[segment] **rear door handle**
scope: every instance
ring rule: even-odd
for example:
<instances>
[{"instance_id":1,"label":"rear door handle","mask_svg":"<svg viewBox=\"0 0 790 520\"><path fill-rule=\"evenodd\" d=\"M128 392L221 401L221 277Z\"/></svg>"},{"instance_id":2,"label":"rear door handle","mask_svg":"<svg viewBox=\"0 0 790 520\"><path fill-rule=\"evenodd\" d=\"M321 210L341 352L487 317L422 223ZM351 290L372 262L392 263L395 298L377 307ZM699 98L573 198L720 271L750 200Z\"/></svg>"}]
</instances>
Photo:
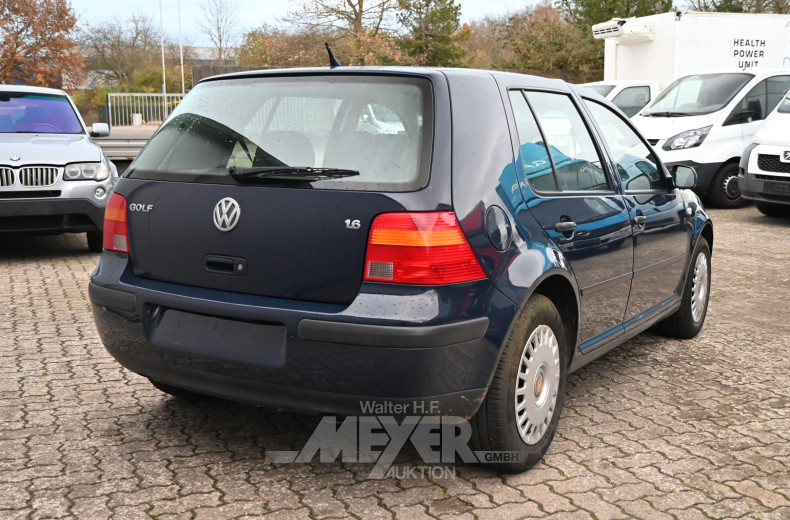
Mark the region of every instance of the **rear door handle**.
<instances>
[{"instance_id":1,"label":"rear door handle","mask_svg":"<svg viewBox=\"0 0 790 520\"><path fill-rule=\"evenodd\" d=\"M562 221L555 224L555 230L562 233L574 232L577 228L577 224L572 221Z\"/></svg>"}]
</instances>

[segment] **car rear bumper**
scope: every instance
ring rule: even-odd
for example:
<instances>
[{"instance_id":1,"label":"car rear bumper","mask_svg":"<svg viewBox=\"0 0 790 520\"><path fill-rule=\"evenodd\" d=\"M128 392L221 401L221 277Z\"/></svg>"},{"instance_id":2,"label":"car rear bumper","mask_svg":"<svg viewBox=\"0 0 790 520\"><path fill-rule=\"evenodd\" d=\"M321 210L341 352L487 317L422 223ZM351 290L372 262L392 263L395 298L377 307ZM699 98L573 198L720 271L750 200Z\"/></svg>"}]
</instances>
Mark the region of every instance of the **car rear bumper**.
<instances>
[{"instance_id":1,"label":"car rear bumper","mask_svg":"<svg viewBox=\"0 0 790 520\"><path fill-rule=\"evenodd\" d=\"M188 390L249 403L311 412L361 415L373 405L394 406L403 412L471 417L483 399L497 362L504 337L516 309L488 280L439 288L387 287L371 283L350 306L319 304L194 288L136 277L128 266L126 256L106 251L88 289L97 326L107 350L124 366L144 376Z\"/></svg>"},{"instance_id":2,"label":"car rear bumper","mask_svg":"<svg viewBox=\"0 0 790 520\"><path fill-rule=\"evenodd\" d=\"M0 234L34 233L51 234L67 232L77 232L100 231L103 226L105 208L85 199L62 199L54 197L50 199L0 199Z\"/></svg>"}]
</instances>

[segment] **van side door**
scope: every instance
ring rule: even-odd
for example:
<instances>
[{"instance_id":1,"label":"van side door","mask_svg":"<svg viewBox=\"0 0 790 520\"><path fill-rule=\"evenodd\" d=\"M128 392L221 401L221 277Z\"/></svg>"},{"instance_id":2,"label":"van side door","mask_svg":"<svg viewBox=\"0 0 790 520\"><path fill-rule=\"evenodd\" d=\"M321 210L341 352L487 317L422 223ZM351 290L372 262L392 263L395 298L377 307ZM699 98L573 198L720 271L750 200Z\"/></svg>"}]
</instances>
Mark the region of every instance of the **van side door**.
<instances>
[{"instance_id":1,"label":"van side door","mask_svg":"<svg viewBox=\"0 0 790 520\"><path fill-rule=\"evenodd\" d=\"M744 148L751 143L754 134L768 114L776 107L790 87L790 75L778 75L764 79L751 88L733 109L725 121L723 126L739 125Z\"/></svg>"}]
</instances>

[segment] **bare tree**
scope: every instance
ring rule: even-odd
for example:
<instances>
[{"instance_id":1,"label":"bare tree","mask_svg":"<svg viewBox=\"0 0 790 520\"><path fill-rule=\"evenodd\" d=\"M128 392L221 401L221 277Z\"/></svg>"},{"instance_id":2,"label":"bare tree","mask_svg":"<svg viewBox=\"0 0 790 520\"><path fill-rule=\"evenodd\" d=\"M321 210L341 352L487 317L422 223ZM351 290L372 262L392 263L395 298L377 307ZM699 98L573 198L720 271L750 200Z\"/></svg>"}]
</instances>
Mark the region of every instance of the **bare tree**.
<instances>
[{"instance_id":1,"label":"bare tree","mask_svg":"<svg viewBox=\"0 0 790 520\"><path fill-rule=\"evenodd\" d=\"M147 67L156 65L160 46L158 30L154 26L152 19L144 13L136 13L127 20L111 19L87 26L82 37L89 58L88 63L90 69L106 83L118 86L133 83L135 72Z\"/></svg>"},{"instance_id":2,"label":"bare tree","mask_svg":"<svg viewBox=\"0 0 790 520\"><path fill-rule=\"evenodd\" d=\"M203 18L198 20L198 26L211 40L217 51L217 59L222 62L236 58L234 44L237 35L239 22L238 15L238 6L235 0L207 0L201 6Z\"/></svg>"},{"instance_id":3,"label":"bare tree","mask_svg":"<svg viewBox=\"0 0 790 520\"><path fill-rule=\"evenodd\" d=\"M304 0L288 14L286 21L299 26L307 27L317 32L334 32L338 38L350 40L351 44L349 51L351 55L346 57L354 64L363 64L375 61L377 55L393 56L397 54L389 37L394 27L394 15L399 6L398 0Z\"/></svg>"}]
</instances>

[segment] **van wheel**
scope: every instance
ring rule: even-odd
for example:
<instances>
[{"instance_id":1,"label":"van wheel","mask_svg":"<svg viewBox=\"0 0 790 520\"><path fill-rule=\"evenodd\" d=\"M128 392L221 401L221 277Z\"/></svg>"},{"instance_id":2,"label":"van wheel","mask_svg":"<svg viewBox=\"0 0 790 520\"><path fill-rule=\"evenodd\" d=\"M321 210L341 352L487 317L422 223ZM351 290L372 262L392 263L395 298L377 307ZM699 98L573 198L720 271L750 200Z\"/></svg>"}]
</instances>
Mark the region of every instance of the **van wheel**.
<instances>
[{"instance_id":1,"label":"van wheel","mask_svg":"<svg viewBox=\"0 0 790 520\"><path fill-rule=\"evenodd\" d=\"M727 163L721 167L714 177L708 192L710 201L714 205L721 208L730 209L741 207L747 202L742 196L738 183L739 166L735 163Z\"/></svg>"},{"instance_id":2,"label":"van wheel","mask_svg":"<svg viewBox=\"0 0 790 520\"><path fill-rule=\"evenodd\" d=\"M781 204L776 204L764 202L755 202L755 206L760 212L766 216L771 217L782 217L790 215L790 206L785 205Z\"/></svg>"},{"instance_id":3,"label":"van wheel","mask_svg":"<svg viewBox=\"0 0 790 520\"><path fill-rule=\"evenodd\" d=\"M568 367L568 352L563 324L555 305L546 297L537 293L531 297L517 319L508 338L486 397L472 421L472 445L475 450L513 452L519 454L516 461L486 463L499 470L509 472L521 472L530 468L543 458L555 434L563 403Z\"/></svg>"},{"instance_id":4,"label":"van wheel","mask_svg":"<svg viewBox=\"0 0 790 520\"><path fill-rule=\"evenodd\" d=\"M86 234L88 246L89 251L94 252L102 252L103 248L103 236L102 232L96 231L91 232L87 232Z\"/></svg>"},{"instance_id":5,"label":"van wheel","mask_svg":"<svg viewBox=\"0 0 790 520\"><path fill-rule=\"evenodd\" d=\"M152 385L161 391L172 396L179 398L193 400L201 399L205 396L201 394L177 387L149 378L148 378Z\"/></svg>"},{"instance_id":6,"label":"van wheel","mask_svg":"<svg viewBox=\"0 0 790 520\"><path fill-rule=\"evenodd\" d=\"M711 254L707 240L703 237L699 237L690 265L682 297L680 308L672 315L657 324L657 330L660 334L682 339L694 338L700 331L703 325L707 310L710 292Z\"/></svg>"}]
</instances>

